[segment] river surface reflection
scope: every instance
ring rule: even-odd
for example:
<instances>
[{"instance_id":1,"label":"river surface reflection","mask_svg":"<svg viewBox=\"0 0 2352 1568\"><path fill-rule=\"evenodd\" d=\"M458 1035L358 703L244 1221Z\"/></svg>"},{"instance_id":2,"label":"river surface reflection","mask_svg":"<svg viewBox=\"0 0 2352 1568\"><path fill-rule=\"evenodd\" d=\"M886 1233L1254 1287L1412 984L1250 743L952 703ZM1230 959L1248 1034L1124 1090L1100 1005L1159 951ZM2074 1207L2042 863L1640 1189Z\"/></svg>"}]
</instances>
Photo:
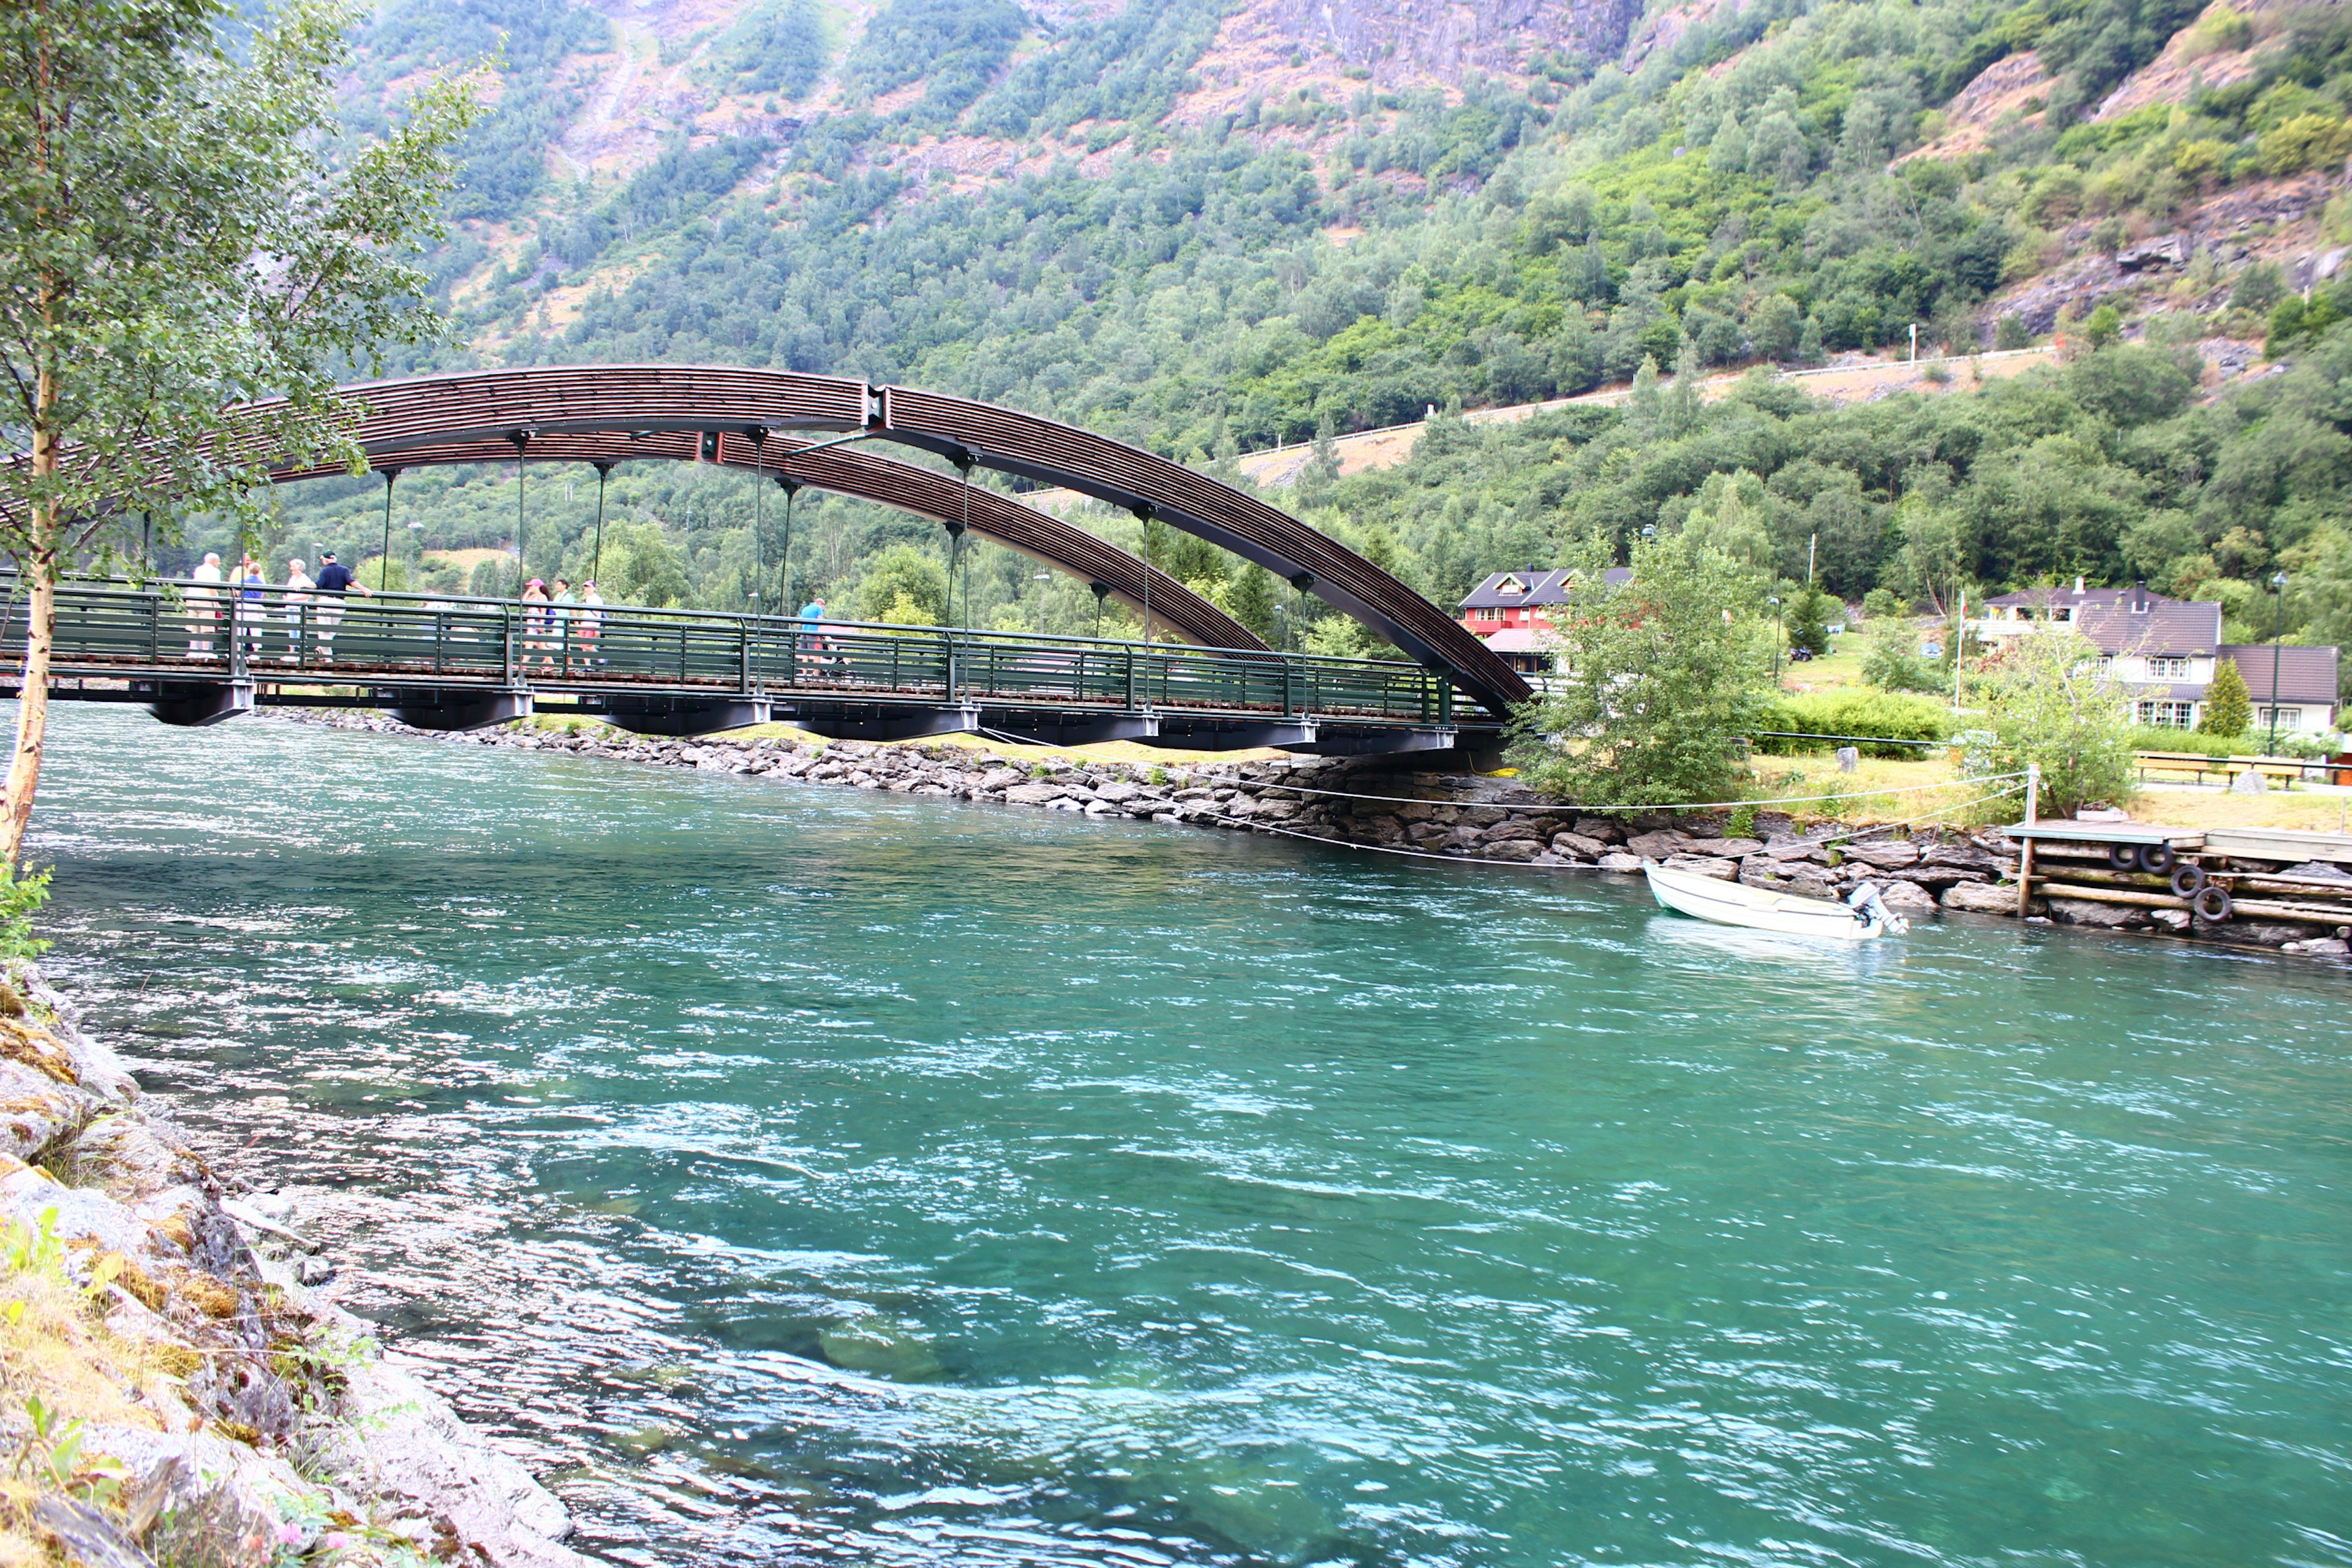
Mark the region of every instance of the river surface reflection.
<instances>
[{"instance_id":1,"label":"river surface reflection","mask_svg":"<svg viewBox=\"0 0 2352 1568\"><path fill-rule=\"evenodd\" d=\"M2341 971L1990 922L1932 924L1867 953L1750 942L1660 914L1621 882L1463 873L1231 836L344 733L266 721L169 731L133 712L68 708L57 715L36 851L58 866L57 968L183 1121L231 1165L291 1191L351 1273L347 1298L560 1490L593 1552L632 1563L2345 1563L2352 1536L2352 1081Z\"/></svg>"}]
</instances>

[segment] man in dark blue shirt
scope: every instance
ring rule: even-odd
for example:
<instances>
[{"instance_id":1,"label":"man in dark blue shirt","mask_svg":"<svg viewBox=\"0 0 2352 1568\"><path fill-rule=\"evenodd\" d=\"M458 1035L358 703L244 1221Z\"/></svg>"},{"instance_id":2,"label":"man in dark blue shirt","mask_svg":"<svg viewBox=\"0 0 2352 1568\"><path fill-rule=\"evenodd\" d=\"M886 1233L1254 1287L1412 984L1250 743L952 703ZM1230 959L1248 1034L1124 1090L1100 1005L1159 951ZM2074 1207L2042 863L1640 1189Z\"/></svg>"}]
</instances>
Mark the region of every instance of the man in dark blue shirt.
<instances>
[{"instance_id":1,"label":"man in dark blue shirt","mask_svg":"<svg viewBox=\"0 0 2352 1568\"><path fill-rule=\"evenodd\" d=\"M320 566L314 583L320 595L316 617L316 642L320 661L332 663L334 635L344 613L340 600L346 591L355 591L363 596L373 595L338 559L335 552L321 552Z\"/></svg>"}]
</instances>

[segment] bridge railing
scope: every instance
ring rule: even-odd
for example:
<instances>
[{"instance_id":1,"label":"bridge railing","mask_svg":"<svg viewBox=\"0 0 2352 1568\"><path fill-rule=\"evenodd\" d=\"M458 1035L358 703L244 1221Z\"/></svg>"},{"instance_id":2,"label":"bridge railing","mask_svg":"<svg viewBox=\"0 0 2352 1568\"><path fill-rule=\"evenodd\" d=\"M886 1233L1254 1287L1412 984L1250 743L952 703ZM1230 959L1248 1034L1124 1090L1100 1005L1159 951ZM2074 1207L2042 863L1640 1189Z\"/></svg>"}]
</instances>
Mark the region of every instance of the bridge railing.
<instances>
[{"instance_id":1,"label":"bridge railing","mask_svg":"<svg viewBox=\"0 0 2352 1568\"><path fill-rule=\"evenodd\" d=\"M73 581L58 586L56 660L67 668L330 683L371 678L745 692L831 691L925 698L1344 715L1423 722L1451 721L1451 691L1440 675L1408 663L946 628L876 625L608 605L593 606L395 594L339 595L227 584ZM26 626L22 595L10 595L0 613L0 655L22 655Z\"/></svg>"}]
</instances>

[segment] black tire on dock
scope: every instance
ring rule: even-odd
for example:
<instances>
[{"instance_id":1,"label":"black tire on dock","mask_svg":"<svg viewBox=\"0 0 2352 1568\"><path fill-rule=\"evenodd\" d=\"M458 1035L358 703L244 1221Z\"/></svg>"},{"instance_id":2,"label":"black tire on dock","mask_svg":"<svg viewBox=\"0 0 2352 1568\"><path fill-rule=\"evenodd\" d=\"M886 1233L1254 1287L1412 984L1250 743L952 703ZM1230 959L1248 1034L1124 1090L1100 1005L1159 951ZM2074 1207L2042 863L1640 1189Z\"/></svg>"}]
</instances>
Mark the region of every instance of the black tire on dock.
<instances>
[{"instance_id":1,"label":"black tire on dock","mask_svg":"<svg viewBox=\"0 0 2352 1568\"><path fill-rule=\"evenodd\" d=\"M2201 866L2192 862L2181 862L2174 867L2170 875L2170 886L2174 896L2184 899L2193 899L2207 884L2206 875Z\"/></svg>"},{"instance_id":2,"label":"black tire on dock","mask_svg":"<svg viewBox=\"0 0 2352 1568\"><path fill-rule=\"evenodd\" d=\"M2137 847L2137 857L2140 868L2149 873L2162 875L2170 870L2176 863L2177 856L2173 848L2168 844L2158 843Z\"/></svg>"},{"instance_id":3,"label":"black tire on dock","mask_svg":"<svg viewBox=\"0 0 2352 1568\"><path fill-rule=\"evenodd\" d=\"M2192 901L2192 909L2198 918L2216 923L2230 920L2233 906L2229 893L2218 885L2209 885L2197 891Z\"/></svg>"},{"instance_id":4,"label":"black tire on dock","mask_svg":"<svg viewBox=\"0 0 2352 1568\"><path fill-rule=\"evenodd\" d=\"M2110 847L2109 855L2111 866L2116 869L2128 871L2136 868L2138 865L2139 847L2126 844L2116 844Z\"/></svg>"}]
</instances>

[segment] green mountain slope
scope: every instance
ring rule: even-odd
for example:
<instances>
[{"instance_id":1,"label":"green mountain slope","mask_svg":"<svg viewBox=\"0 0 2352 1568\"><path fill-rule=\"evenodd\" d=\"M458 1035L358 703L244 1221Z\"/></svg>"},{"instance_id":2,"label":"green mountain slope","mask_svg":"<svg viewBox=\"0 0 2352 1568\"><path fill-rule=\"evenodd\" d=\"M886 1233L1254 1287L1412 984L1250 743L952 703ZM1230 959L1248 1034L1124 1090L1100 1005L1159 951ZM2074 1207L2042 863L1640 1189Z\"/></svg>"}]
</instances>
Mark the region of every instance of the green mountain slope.
<instances>
[{"instance_id":1,"label":"green mountain slope","mask_svg":"<svg viewBox=\"0 0 2352 1568\"><path fill-rule=\"evenodd\" d=\"M1963 351L2061 331L2147 348L1998 390L1812 412L1780 390L1675 414L1674 399L1429 441L1404 469L1339 482L1312 472L1291 500L1444 597L1486 568L1549 560L1570 534L1716 520L1784 573L1800 536L1831 534L1830 584L1937 603L1952 584L2134 575L2250 603L2258 576L2288 566L2291 617L2315 637L2342 621L2346 412L2315 374L2200 390L2193 377L2254 366L2257 341L2315 365L2337 342L2322 258L2352 237L2343 187L2352 79L2340 7L2207 13L2182 0L1763 0L1665 7L1545 3L1435 26L1410 0L1367 0L1335 13L1272 0L1039 7L899 0L861 16L798 0L670 5L627 24L559 0L401 1L366 36L351 113L375 116L423 67L505 46L506 80L469 160L458 235L437 260L465 340L429 363L706 359L907 381L1034 408L1204 464L1240 449L1418 417L1425 408L1533 401L1656 370L1812 361L1910 342ZM623 473L614 497L629 517L665 522L681 597L744 598L750 506L701 475ZM807 582L853 583L874 551L936 534L845 502L809 508ZM506 524L486 477L413 480L426 544L495 544ZM1090 605L1061 605L1010 556L973 600L983 616L1083 630ZM293 513L297 534L363 527L357 487ZM1266 585L1189 545L1182 569L1257 607ZM548 518L549 551L577 546L577 504Z\"/></svg>"}]
</instances>

